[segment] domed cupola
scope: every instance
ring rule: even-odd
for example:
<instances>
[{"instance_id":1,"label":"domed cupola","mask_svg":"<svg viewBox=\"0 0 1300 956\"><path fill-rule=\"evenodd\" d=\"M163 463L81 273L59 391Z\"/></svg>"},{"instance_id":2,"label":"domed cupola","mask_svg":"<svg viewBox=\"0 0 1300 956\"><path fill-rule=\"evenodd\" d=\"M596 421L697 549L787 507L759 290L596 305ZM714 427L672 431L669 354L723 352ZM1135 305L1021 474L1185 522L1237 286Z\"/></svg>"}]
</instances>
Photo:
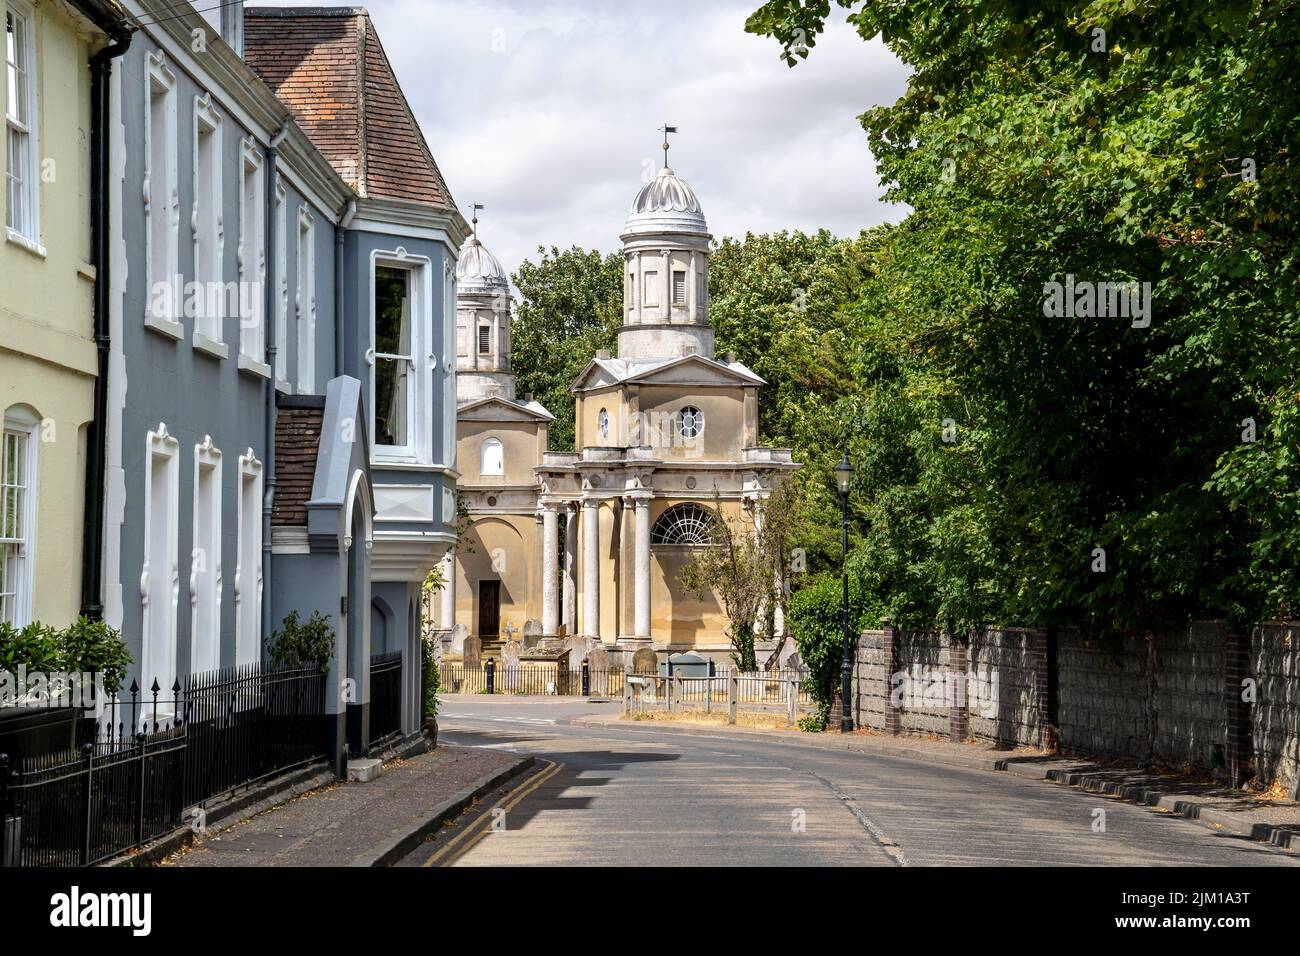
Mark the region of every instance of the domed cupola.
<instances>
[{"instance_id":1,"label":"domed cupola","mask_svg":"<svg viewBox=\"0 0 1300 956\"><path fill-rule=\"evenodd\" d=\"M675 174L672 169L665 167L656 176L642 187L633 200L624 230L624 236L678 232L708 235L708 229L699 199L691 186Z\"/></svg>"},{"instance_id":2,"label":"domed cupola","mask_svg":"<svg viewBox=\"0 0 1300 956\"><path fill-rule=\"evenodd\" d=\"M489 293L508 292L509 284L506 273L499 261L475 236L471 236L464 244L459 254L456 269L456 276L459 293Z\"/></svg>"},{"instance_id":3,"label":"domed cupola","mask_svg":"<svg viewBox=\"0 0 1300 956\"><path fill-rule=\"evenodd\" d=\"M618 337L619 358L633 360L674 358L691 353L714 357L714 332L708 321L708 262L711 238L699 198L690 186L665 163L657 176L639 189L632 203L621 238L624 252L624 322Z\"/></svg>"},{"instance_id":4,"label":"domed cupola","mask_svg":"<svg viewBox=\"0 0 1300 956\"><path fill-rule=\"evenodd\" d=\"M477 215L474 216L474 233L464 243L459 253L456 266L457 366L457 390L460 403L487 397L501 397L513 400L515 396L515 376L511 373L510 340L511 300L507 273L499 261L477 238ZM475 214L482 207L475 205Z\"/></svg>"}]
</instances>

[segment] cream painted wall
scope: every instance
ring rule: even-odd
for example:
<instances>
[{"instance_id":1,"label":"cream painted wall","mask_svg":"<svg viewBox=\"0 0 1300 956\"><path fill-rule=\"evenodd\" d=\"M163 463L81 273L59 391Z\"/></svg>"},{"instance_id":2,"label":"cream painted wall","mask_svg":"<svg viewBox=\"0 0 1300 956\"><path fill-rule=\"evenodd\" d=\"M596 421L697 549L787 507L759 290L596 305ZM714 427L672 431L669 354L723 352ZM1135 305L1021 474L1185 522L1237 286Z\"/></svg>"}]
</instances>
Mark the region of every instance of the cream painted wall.
<instances>
[{"instance_id":1,"label":"cream painted wall","mask_svg":"<svg viewBox=\"0 0 1300 956\"><path fill-rule=\"evenodd\" d=\"M540 460L546 437L546 425L526 422L494 422L460 421L458 430L457 463L462 475L459 484L462 489L473 487L485 488L497 485L532 485L537 483L533 468ZM498 438L503 446L505 476L484 476L480 473L482 444L490 437Z\"/></svg>"},{"instance_id":2,"label":"cream painted wall","mask_svg":"<svg viewBox=\"0 0 1300 956\"><path fill-rule=\"evenodd\" d=\"M756 432L750 408L756 410L756 403L745 394L757 390L738 386L733 388L693 388L682 386L642 385L628 388L614 387L578 395L578 447L620 447L630 444L635 431L635 409L639 409L642 431L639 442L657 448L658 456L667 460L688 462L695 459L738 460L744 447L756 444ZM676 436L675 423L677 413L688 404L700 409L704 414L705 428L700 442L686 442ZM601 437L598 427L599 413L603 408L611 415L608 436Z\"/></svg>"},{"instance_id":3,"label":"cream painted wall","mask_svg":"<svg viewBox=\"0 0 1300 956\"><path fill-rule=\"evenodd\" d=\"M42 162L40 201L41 255L6 238L0 248L0 410L19 403L31 407L44 421L39 433L33 616L54 626L67 625L78 613L84 485L85 427L93 415L93 382L96 371L92 313L93 271L88 264L90 236L90 78L87 64L93 47L64 7L48 0L34 4L37 83L38 155ZM4 180L6 151L0 149L0 181ZM6 78L0 73L0 91Z\"/></svg>"},{"instance_id":4,"label":"cream painted wall","mask_svg":"<svg viewBox=\"0 0 1300 956\"><path fill-rule=\"evenodd\" d=\"M506 625L514 624L516 637L520 637L527 620L541 618L540 558L541 550L541 527L532 515L479 515L466 534L457 553L456 621L465 626L470 634L478 634L478 582L484 580L500 580L500 635L504 638Z\"/></svg>"}]
</instances>

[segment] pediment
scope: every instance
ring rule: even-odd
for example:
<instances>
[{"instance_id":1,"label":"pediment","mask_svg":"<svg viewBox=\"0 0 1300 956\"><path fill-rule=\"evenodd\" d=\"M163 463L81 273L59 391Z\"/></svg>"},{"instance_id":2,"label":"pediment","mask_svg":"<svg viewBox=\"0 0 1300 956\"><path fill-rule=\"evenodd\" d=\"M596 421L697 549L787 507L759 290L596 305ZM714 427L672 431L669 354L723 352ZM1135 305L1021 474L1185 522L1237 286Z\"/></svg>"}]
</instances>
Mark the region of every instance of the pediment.
<instances>
[{"instance_id":1,"label":"pediment","mask_svg":"<svg viewBox=\"0 0 1300 956\"><path fill-rule=\"evenodd\" d=\"M534 402L532 407L500 398L493 397L472 402L458 408L456 417L461 421L502 422L519 422L534 423L553 420L553 416Z\"/></svg>"}]
</instances>

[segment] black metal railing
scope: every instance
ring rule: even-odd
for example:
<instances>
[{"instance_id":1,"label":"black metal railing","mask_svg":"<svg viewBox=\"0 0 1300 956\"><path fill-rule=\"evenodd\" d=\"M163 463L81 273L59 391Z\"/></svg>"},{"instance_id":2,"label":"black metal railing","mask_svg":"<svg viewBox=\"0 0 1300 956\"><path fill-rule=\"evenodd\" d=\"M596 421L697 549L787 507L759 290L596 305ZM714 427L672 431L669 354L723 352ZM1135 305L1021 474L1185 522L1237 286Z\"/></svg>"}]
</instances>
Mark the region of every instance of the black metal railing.
<instances>
[{"instance_id":1,"label":"black metal railing","mask_svg":"<svg viewBox=\"0 0 1300 956\"><path fill-rule=\"evenodd\" d=\"M400 650L372 655L370 662L370 747L380 744L401 734L401 708L403 665L403 655Z\"/></svg>"},{"instance_id":2,"label":"black metal railing","mask_svg":"<svg viewBox=\"0 0 1300 956\"><path fill-rule=\"evenodd\" d=\"M444 662L439 665L440 689L444 693L582 696L620 696L623 692L625 675L623 670L582 668L577 669L551 664L524 664L503 666L485 660L479 668L466 668L462 663Z\"/></svg>"},{"instance_id":3,"label":"black metal railing","mask_svg":"<svg viewBox=\"0 0 1300 956\"><path fill-rule=\"evenodd\" d=\"M184 808L183 793L186 729L183 724L169 724L154 733L142 733L84 743L79 751L19 759L11 766L8 755L0 755L0 866L62 866L91 865L167 832L179 823Z\"/></svg>"},{"instance_id":4,"label":"black metal railing","mask_svg":"<svg viewBox=\"0 0 1300 956\"><path fill-rule=\"evenodd\" d=\"M325 757L325 674L314 666L278 668L255 664L190 676L167 694L156 683L143 695L134 681L127 697L115 696L104 703L98 720L84 719L78 730L79 748L35 756L0 753L0 866L60 866L92 864L146 842L182 824L184 811L218 795Z\"/></svg>"},{"instance_id":5,"label":"black metal railing","mask_svg":"<svg viewBox=\"0 0 1300 956\"><path fill-rule=\"evenodd\" d=\"M325 755L325 716L326 675L317 666L277 667L252 664L189 676L180 705L188 731L185 798L187 807L234 789L301 766Z\"/></svg>"}]
</instances>

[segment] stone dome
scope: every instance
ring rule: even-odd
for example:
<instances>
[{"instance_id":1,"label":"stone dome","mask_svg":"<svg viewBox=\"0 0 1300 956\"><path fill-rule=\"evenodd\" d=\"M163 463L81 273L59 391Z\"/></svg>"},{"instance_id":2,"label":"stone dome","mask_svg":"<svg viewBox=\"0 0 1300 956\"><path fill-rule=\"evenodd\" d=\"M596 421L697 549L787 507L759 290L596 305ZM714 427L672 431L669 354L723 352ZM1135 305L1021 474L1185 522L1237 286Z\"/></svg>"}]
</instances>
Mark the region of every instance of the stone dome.
<instances>
[{"instance_id":1,"label":"stone dome","mask_svg":"<svg viewBox=\"0 0 1300 956\"><path fill-rule=\"evenodd\" d=\"M470 237L463 245L457 260L456 275L459 293L489 293L508 292L509 286L508 276L498 260L476 237Z\"/></svg>"},{"instance_id":2,"label":"stone dome","mask_svg":"<svg viewBox=\"0 0 1300 956\"><path fill-rule=\"evenodd\" d=\"M632 202L623 235L633 235L659 233L690 233L708 235L708 228L698 197L690 185L676 175L671 168L664 167L653 180L643 185Z\"/></svg>"}]
</instances>

